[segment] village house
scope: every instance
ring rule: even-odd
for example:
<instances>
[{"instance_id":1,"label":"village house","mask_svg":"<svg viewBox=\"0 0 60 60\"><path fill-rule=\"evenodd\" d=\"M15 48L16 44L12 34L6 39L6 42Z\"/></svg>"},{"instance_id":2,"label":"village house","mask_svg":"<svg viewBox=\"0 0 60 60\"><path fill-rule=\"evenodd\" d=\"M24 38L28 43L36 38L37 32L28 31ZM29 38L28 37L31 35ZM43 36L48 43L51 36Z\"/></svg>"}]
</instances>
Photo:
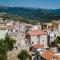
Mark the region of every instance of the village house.
<instances>
[{"instance_id":1,"label":"village house","mask_svg":"<svg viewBox=\"0 0 60 60\"><path fill-rule=\"evenodd\" d=\"M41 60L53 60L54 53L53 52L48 50L45 50L41 52L40 53Z\"/></svg>"},{"instance_id":2,"label":"village house","mask_svg":"<svg viewBox=\"0 0 60 60\"><path fill-rule=\"evenodd\" d=\"M33 45L37 43L40 43L41 46L42 44L44 48L45 48L49 47L47 45L47 36L45 32L43 31L37 30L33 30L26 33L26 38L27 42L31 45Z\"/></svg>"},{"instance_id":3,"label":"village house","mask_svg":"<svg viewBox=\"0 0 60 60\"><path fill-rule=\"evenodd\" d=\"M20 30L21 32L25 32L26 30L25 26L22 22L20 25Z\"/></svg>"},{"instance_id":4,"label":"village house","mask_svg":"<svg viewBox=\"0 0 60 60\"><path fill-rule=\"evenodd\" d=\"M34 25L25 23L20 23L20 31L22 32L26 32L32 29L30 28Z\"/></svg>"},{"instance_id":5,"label":"village house","mask_svg":"<svg viewBox=\"0 0 60 60\"><path fill-rule=\"evenodd\" d=\"M38 43L34 44L32 47L32 51L34 52L38 51L38 52L43 50L43 46Z\"/></svg>"},{"instance_id":6,"label":"village house","mask_svg":"<svg viewBox=\"0 0 60 60\"><path fill-rule=\"evenodd\" d=\"M59 60L60 58L60 53L55 52L55 48L53 49L54 48L50 49L43 49L43 46L39 45L41 44L36 44L34 45L33 45L32 49L32 53L33 57L32 55L33 60L35 59L36 60L36 59L39 60ZM38 57L35 57L34 53L35 54L36 53L37 55L36 51L37 52L39 53Z\"/></svg>"},{"instance_id":7,"label":"village house","mask_svg":"<svg viewBox=\"0 0 60 60\"><path fill-rule=\"evenodd\" d=\"M51 29L52 27L52 23L43 23L41 24L42 30L48 29Z\"/></svg>"},{"instance_id":8,"label":"village house","mask_svg":"<svg viewBox=\"0 0 60 60\"><path fill-rule=\"evenodd\" d=\"M5 37L8 32L7 28L6 23L5 23L1 21L0 22L0 39L4 39ZM1 18L0 18L1 20L3 19Z\"/></svg>"},{"instance_id":9,"label":"village house","mask_svg":"<svg viewBox=\"0 0 60 60\"><path fill-rule=\"evenodd\" d=\"M32 26L31 30L41 30L41 26L35 25L33 26Z\"/></svg>"},{"instance_id":10,"label":"village house","mask_svg":"<svg viewBox=\"0 0 60 60\"><path fill-rule=\"evenodd\" d=\"M8 33L13 33L21 31L20 30L20 24L18 22L12 21L10 23L9 21L6 25L8 30Z\"/></svg>"},{"instance_id":11,"label":"village house","mask_svg":"<svg viewBox=\"0 0 60 60\"><path fill-rule=\"evenodd\" d=\"M46 60L60 60L60 53L53 53L52 51L46 50L47 51L42 51L44 52L40 53L40 56L42 56L43 60L45 59ZM41 60L42 60L42 59L41 58Z\"/></svg>"},{"instance_id":12,"label":"village house","mask_svg":"<svg viewBox=\"0 0 60 60\"><path fill-rule=\"evenodd\" d=\"M33 60L35 59L36 60L57 60L58 58L58 57L54 55L56 54L49 50L42 50L37 53L39 53L38 57L34 57L36 56L34 54L32 58L33 58Z\"/></svg>"},{"instance_id":13,"label":"village house","mask_svg":"<svg viewBox=\"0 0 60 60\"><path fill-rule=\"evenodd\" d=\"M60 20L56 21L54 21L52 22L53 26L53 30L56 38L56 36L60 36Z\"/></svg>"},{"instance_id":14,"label":"village house","mask_svg":"<svg viewBox=\"0 0 60 60\"><path fill-rule=\"evenodd\" d=\"M19 33L13 33L9 36L12 38L16 41L15 47L16 46L22 48L26 46L27 46L25 42L25 34L21 32L17 32Z\"/></svg>"},{"instance_id":15,"label":"village house","mask_svg":"<svg viewBox=\"0 0 60 60\"><path fill-rule=\"evenodd\" d=\"M60 60L60 53L55 53L53 57L53 60Z\"/></svg>"},{"instance_id":16,"label":"village house","mask_svg":"<svg viewBox=\"0 0 60 60\"><path fill-rule=\"evenodd\" d=\"M45 33L46 31L48 42L48 46L50 46L51 42L53 42L56 36L54 35L56 35L53 30L53 23L42 23L42 29Z\"/></svg>"},{"instance_id":17,"label":"village house","mask_svg":"<svg viewBox=\"0 0 60 60\"><path fill-rule=\"evenodd\" d=\"M60 54L57 53L55 49L51 49L54 51L52 52L51 50L47 50L48 47L51 42L54 41L54 40L56 36L60 36L60 20L56 21L54 21L53 20L52 25L46 24L43 25L43 30L41 30L42 26L39 24L35 25L29 24L24 24L26 23L21 24L18 22L12 21L6 22L8 23L0 22L0 39L4 39L7 33L8 33L9 36L15 40L16 40L16 44L14 45L17 49L25 47L24 48L24 50L27 46L29 50L29 47L32 47L32 51L38 51L40 54L41 60L45 60L43 59L48 60L56 60L60 59L59 56L60 58ZM27 30L29 31L26 31ZM56 53L53 53L54 52Z\"/></svg>"},{"instance_id":18,"label":"village house","mask_svg":"<svg viewBox=\"0 0 60 60\"><path fill-rule=\"evenodd\" d=\"M8 30L0 30L0 39L5 39L6 33L7 35Z\"/></svg>"},{"instance_id":19,"label":"village house","mask_svg":"<svg viewBox=\"0 0 60 60\"><path fill-rule=\"evenodd\" d=\"M38 30L41 30L41 24L39 23L34 25L33 25L31 29L32 30L36 30L34 29Z\"/></svg>"},{"instance_id":20,"label":"village house","mask_svg":"<svg viewBox=\"0 0 60 60\"><path fill-rule=\"evenodd\" d=\"M52 41L53 42L55 38L55 35L53 31L49 30L47 32L48 44L49 47Z\"/></svg>"}]
</instances>

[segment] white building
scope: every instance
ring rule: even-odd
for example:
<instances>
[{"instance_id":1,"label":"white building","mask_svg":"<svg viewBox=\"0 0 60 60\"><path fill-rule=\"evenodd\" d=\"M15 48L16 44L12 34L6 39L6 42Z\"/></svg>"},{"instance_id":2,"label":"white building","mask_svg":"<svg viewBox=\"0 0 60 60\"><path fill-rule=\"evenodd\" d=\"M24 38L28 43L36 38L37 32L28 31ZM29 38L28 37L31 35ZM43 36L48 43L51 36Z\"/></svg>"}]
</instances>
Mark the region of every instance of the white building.
<instances>
[{"instance_id":1,"label":"white building","mask_svg":"<svg viewBox=\"0 0 60 60\"><path fill-rule=\"evenodd\" d=\"M8 31L9 30L0 30L0 39L4 39Z\"/></svg>"},{"instance_id":2,"label":"white building","mask_svg":"<svg viewBox=\"0 0 60 60\"><path fill-rule=\"evenodd\" d=\"M34 44L32 47L32 51L34 52L38 51L39 52L44 50L43 47L43 46L38 43Z\"/></svg>"},{"instance_id":3,"label":"white building","mask_svg":"<svg viewBox=\"0 0 60 60\"><path fill-rule=\"evenodd\" d=\"M53 29L54 33L56 36L60 36L60 20L56 21L53 21Z\"/></svg>"},{"instance_id":4,"label":"white building","mask_svg":"<svg viewBox=\"0 0 60 60\"><path fill-rule=\"evenodd\" d=\"M31 30L41 30L41 26L38 22L38 24L32 26Z\"/></svg>"},{"instance_id":5,"label":"white building","mask_svg":"<svg viewBox=\"0 0 60 60\"><path fill-rule=\"evenodd\" d=\"M25 26L24 24L20 24L20 30L21 32L25 32L26 31Z\"/></svg>"},{"instance_id":6,"label":"white building","mask_svg":"<svg viewBox=\"0 0 60 60\"><path fill-rule=\"evenodd\" d=\"M10 21L12 22L8 22L6 25L8 30L8 33L13 33L21 31L20 30L20 24L18 22Z\"/></svg>"},{"instance_id":7,"label":"white building","mask_svg":"<svg viewBox=\"0 0 60 60\"><path fill-rule=\"evenodd\" d=\"M45 32L38 30L33 30L31 31L26 34L26 38L29 44L33 45L37 43L40 43L41 46L42 44L44 48L45 48L49 47L47 45L47 36Z\"/></svg>"},{"instance_id":8,"label":"white building","mask_svg":"<svg viewBox=\"0 0 60 60\"><path fill-rule=\"evenodd\" d=\"M48 43L49 44L54 41L55 37L54 31L50 31L52 30L48 31L47 31Z\"/></svg>"}]
</instances>

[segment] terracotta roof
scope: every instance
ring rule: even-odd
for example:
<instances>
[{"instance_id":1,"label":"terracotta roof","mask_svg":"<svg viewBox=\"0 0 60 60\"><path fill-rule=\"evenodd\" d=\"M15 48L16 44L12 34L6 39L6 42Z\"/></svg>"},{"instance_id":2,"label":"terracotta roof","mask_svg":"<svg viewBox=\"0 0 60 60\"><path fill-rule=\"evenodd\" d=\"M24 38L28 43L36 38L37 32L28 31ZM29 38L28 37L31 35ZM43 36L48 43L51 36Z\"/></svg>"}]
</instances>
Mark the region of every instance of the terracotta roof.
<instances>
[{"instance_id":1,"label":"terracotta roof","mask_svg":"<svg viewBox=\"0 0 60 60\"><path fill-rule=\"evenodd\" d=\"M60 57L59 57L55 60L60 60Z\"/></svg>"},{"instance_id":2,"label":"terracotta roof","mask_svg":"<svg viewBox=\"0 0 60 60\"><path fill-rule=\"evenodd\" d=\"M47 34L43 31L37 30L33 30L27 33L32 36L42 35L44 35Z\"/></svg>"},{"instance_id":3,"label":"terracotta roof","mask_svg":"<svg viewBox=\"0 0 60 60\"><path fill-rule=\"evenodd\" d=\"M45 51L44 50L42 54L41 52L41 56L47 60L51 60L51 59L53 56L53 52L52 52L48 50Z\"/></svg>"},{"instance_id":4,"label":"terracotta roof","mask_svg":"<svg viewBox=\"0 0 60 60\"><path fill-rule=\"evenodd\" d=\"M15 28L15 25L9 25L11 26L7 26L8 29Z\"/></svg>"},{"instance_id":5,"label":"terracotta roof","mask_svg":"<svg viewBox=\"0 0 60 60\"><path fill-rule=\"evenodd\" d=\"M43 46L38 43L33 46L33 47L37 49L38 49L42 47Z\"/></svg>"}]
</instances>

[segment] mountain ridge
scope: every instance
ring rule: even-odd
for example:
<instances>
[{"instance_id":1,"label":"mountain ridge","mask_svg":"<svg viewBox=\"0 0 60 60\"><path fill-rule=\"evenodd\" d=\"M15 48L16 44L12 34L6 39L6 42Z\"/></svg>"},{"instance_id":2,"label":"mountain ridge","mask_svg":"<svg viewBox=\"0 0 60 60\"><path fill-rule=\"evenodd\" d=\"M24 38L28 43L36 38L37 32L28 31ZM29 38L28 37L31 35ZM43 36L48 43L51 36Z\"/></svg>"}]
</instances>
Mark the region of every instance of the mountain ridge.
<instances>
[{"instance_id":1,"label":"mountain ridge","mask_svg":"<svg viewBox=\"0 0 60 60\"><path fill-rule=\"evenodd\" d=\"M38 8L34 9L36 8L32 8L20 7L10 7L0 6L0 12L5 12L6 13L15 15L25 17L23 18L27 19L31 20L29 19L34 20L38 20L47 22L52 20L56 20L60 19L60 9L46 9Z\"/></svg>"}]
</instances>

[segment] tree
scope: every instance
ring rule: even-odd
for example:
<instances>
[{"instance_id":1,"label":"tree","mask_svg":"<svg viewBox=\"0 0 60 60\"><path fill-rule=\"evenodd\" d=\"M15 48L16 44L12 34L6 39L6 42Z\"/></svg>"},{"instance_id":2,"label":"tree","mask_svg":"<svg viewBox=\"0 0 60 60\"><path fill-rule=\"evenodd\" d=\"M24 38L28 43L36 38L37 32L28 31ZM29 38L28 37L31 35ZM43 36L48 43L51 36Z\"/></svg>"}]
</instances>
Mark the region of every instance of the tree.
<instances>
[{"instance_id":1,"label":"tree","mask_svg":"<svg viewBox=\"0 0 60 60\"><path fill-rule=\"evenodd\" d=\"M60 36L58 36L53 40L55 41L52 41L50 45L53 47L58 46L60 46Z\"/></svg>"},{"instance_id":2,"label":"tree","mask_svg":"<svg viewBox=\"0 0 60 60\"><path fill-rule=\"evenodd\" d=\"M42 57L38 51L35 51L34 54L31 55L34 56L33 60L44 60L46 59Z\"/></svg>"},{"instance_id":3,"label":"tree","mask_svg":"<svg viewBox=\"0 0 60 60\"><path fill-rule=\"evenodd\" d=\"M15 43L16 42L7 35L6 36L4 40L2 38L0 41L0 60L7 60L7 55L8 51L11 51L12 50Z\"/></svg>"},{"instance_id":4,"label":"tree","mask_svg":"<svg viewBox=\"0 0 60 60\"><path fill-rule=\"evenodd\" d=\"M35 54L32 54L32 56L35 56L34 59L35 60L35 59L38 60L39 60L40 55L38 51L35 51Z\"/></svg>"},{"instance_id":5,"label":"tree","mask_svg":"<svg viewBox=\"0 0 60 60\"><path fill-rule=\"evenodd\" d=\"M8 50L12 50L13 48L14 43L15 45L15 40L14 40L7 35L6 36L4 42L8 49Z\"/></svg>"},{"instance_id":6,"label":"tree","mask_svg":"<svg viewBox=\"0 0 60 60\"><path fill-rule=\"evenodd\" d=\"M0 60L7 60L7 54L1 53L0 56Z\"/></svg>"},{"instance_id":7,"label":"tree","mask_svg":"<svg viewBox=\"0 0 60 60\"><path fill-rule=\"evenodd\" d=\"M56 44L60 44L60 36L59 36L56 38L55 39L53 42Z\"/></svg>"},{"instance_id":8,"label":"tree","mask_svg":"<svg viewBox=\"0 0 60 60\"><path fill-rule=\"evenodd\" d=\"M29 59L30 55L29 54L26 50L20 50L22 51L18 54L18 58L22 60L25 60Z\"/></svg>"}]
</instances>

